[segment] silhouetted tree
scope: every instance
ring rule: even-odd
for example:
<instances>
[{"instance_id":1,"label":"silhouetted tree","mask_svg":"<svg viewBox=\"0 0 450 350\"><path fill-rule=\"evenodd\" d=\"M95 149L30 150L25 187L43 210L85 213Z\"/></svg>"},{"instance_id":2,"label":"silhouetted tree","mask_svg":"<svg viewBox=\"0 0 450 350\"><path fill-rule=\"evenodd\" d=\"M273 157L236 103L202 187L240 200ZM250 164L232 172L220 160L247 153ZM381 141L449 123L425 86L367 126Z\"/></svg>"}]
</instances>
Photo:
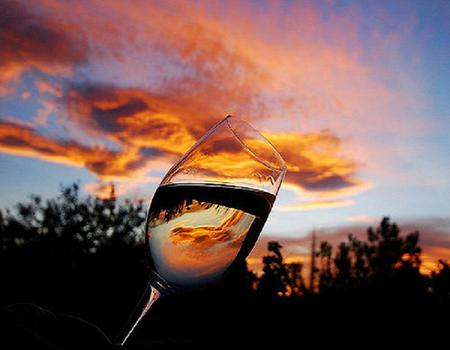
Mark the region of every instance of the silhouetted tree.
<instances>
[{"instance_id":1,"label":"silhouetted tree","mask_svg":"<svg viewBox=\"0 0 450 350\"><path fill-rule=\"evenodd\" d=\"M421 262L420 257L421 249L418 245L419 239L419 232L413 232L401 237L399 227L394 223L390 223L389 218L384 217L377 229L370 227L367 232L367 242L362 242L352 235L348 235L348 241L340 243L334 256L332 246L326 242L322 242L318 254L320 259L319 284L322 292L332 288L344 289L348 287L352 288L357 285L366 284L372 281L377 284L386 284L399 283L405 285L421 287L423 280L419 270Z\"/></svg>"},{"instance_id":2,"label":"silhouetted tree","mask_svg":"<svg viewBox=\"0 0 450 350\"><path fill-rule=\"evenodd\" d=\"M332 246L328 242L324 241L320 243L319 252L316 254L319 258L319 291L324 292L330 288L333 284L334 276L332 269Z\"/></svg>"},{"instance_id":3,"label":"silhouetted tree","mask_svg":"<svg viewBox=\"0 0 450 350\"><path fill-rule=\"evenodd\" d=\"M398 268L410 268L418 270L420 263L420 256L421 250L418 245L419 237L419 232L408 233L403 239L400 235L400 231L398 227L395 223L390 223L389 218L386 217L382 219L379 227L375 231L371 226L368 230L368 244L366 248L370 270L373 275L385 278L392 275Z\"/></svg>"},{"instance_id":4,"label":"silhouetted tree","mask_svg":"<svg viewBox=\"0 0 450 350\"><path fill-rule=\"evenodd\" d=\"M282 296L286 291L285 281L287 272L283 260L281 252L282 245L275 241L270 241L268 244L268 252L269 254L263 257L263 273L259 282L258 290L263 296L270 297Z\"/></svg>"},{"instance_id":5,"label":"silhouetted tree","mask_svg":"<svg viewBox=\"0 0 450 350\"><path fill-rule=\"evenodd\" d=\"M111 304L119 299L119 292L133 304L134 294L139 293L140 285L145 275L144 253L142 224L145 218L142 202L134 203L127 201L121 203L114 198L100 199L89 196L81 196L78 183L61 188L60 194L56 198L44 200L37 196L32 196L29 202L17 204L15 212L0 212L0 245L2 252L0 259L0 272L3 278L0 294L2 303L10 303L16 301L30 301L83 315L91 314L93 309L98 310L98 317L105 317ZM116 303L115 311L119 314L126 312L127 303Z\"/></svg>"},{"instance_id":6,"label":"silhouetted tree","mask_svg":"<svg viewBox=\"0 0 450 350\"><path fill-rule=\"evenodd\" d=\"M302 274L303 264L299 263L290 263L285 265L286 271L286 278L285 282L286 288L285 296L300 296L305 294L307 290L306 289L304 281Z\"/></svg>"},{"instance_id":7,"label":"silhouetted tree","mask_svg":"<svg viewBox=\"0 0 450 350\"><path fill-rule=\"evenodd\" d=\"M351 274L353 279L357 281L365 280L369 274L370 267L369 266L368 257L366 253L368 249L367 243L359 240L353 235L350 234L348 237L350 248L349 246L350 252L352 265L351 270Z\"/></svg>"},{"instance_id":8,"label":"silhouetted tree","mask_svg":"<svg viewBox=\"0 0 450 350\"><path fill-rule=\"evenodd\" d=\"M438 261L438 266L437 270L432 272L431 283L432 289L437 299L437 302L441 305L445 305L450 309L450 264L442 259Z\"/></svg>"},{"instance_id":9,"label":"silhouetted tree","mask_svg":"<svg viewBox=\"0 0 450 350\"><path fill-rule=\"evenodd\" d=\"M274 298L276 297L299 296L305 293L305 287L302 272L303 265L300 263L284 263L283 257L281 252L282 246L277 241L272 241L268 243L268 250L269 254L263 257L263 273L259 280L258 291L262 296Z\"/></svg>"},{"instance_id":10,"label":"silhouetted tree","mask_svg":"<svg viewBox=\"0 0 450 350\"><path fill-rule=\"evenodd\" d=\"M334 259L334 264L336 268L336 283L347 285L347 284L351 283L352 275L352 263L350 255L351 251L351 247L350 243L343 242L338 246L338 250Z\"/></svg>"}]
</instances>

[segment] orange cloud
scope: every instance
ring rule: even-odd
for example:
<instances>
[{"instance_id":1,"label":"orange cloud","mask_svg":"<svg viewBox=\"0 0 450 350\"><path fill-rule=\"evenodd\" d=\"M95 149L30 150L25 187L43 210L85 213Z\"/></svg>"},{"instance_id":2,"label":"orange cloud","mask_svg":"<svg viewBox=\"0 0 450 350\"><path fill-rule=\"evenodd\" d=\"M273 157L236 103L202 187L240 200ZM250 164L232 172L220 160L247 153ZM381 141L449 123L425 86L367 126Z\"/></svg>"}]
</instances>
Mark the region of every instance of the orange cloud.
<instances>
[{"instance_id":1,"label":"orange cloud","mask_svg":"<svg viewBox=\"0 0 450 350\"><path fill-rule=\"evenodd\" d=\"M181 118L176 116L161 118L163 112L153 111L148 104L149 97L140 91L136 95L127 89L121 96L120 90L102 99L95 99L88 104L84 101L71 108L84 109L78 115L82 120L86 132L95 134L101 139L110 139L120 146L119 150L113 151L105 147L95 146L89 147L73 141L63 141L40 135L29 127L23 127L17 124L3 123L0 150L11 154L36 157L45 160L78 166L84 166L103 180L123 180L143 177L152 167L152 161L156 159L171 161L181 156L194 143L194 138ZM315 150L323 139L324 134L302 134L272 133L268 136L275 144L287 161L289 170L286 182L299 193L318 193L323 197L326 193L327 197L278 208L282 210L305 210L323 207L350 205L351 201L332 198L328 196L344 194L361 183L352 176L357 167L351 162L338 156L333 150L329 155L327 147L319 152ZM241 178L249 171L255 171L258 164L248 153L232 149L222 149L210 153L205 171L213 171L221 178ZM148 128L142 126L136 120L147 119ZM90 186L87 190L93 190L94 186ZM331 136L327 133L325 140Z\"/></svg>"},{"instance_id":2,"label":"orange cloud","mask_svg":"<svg viewBox=\"0 0 450 350\"><path fill-rule=\"evenodd\" d=\"M10 154L33 157L48 161L79 167L85 167L97 175L102 179L106 180L127 177L138 174L145 166L148 160L144 151L140 149L130 148L123 152L116 152L108 149L95 146L89 147L74 141L61 140L46 136L41 135L31 128L27 126L13 123L0 121L0 151Z\"/></svg>"},{"instance_id":3,"label":"orange cloud","mask_svg":"<svg viewBox=\"0 0 450 350\"><path fill-rule=\"evenodd\" d=\"M57 22L34 14L27 8L16 1L1 1L0 6L0 28L0 40L2 44L0 48L0 96L12 93L19 82L21 75L33 69L52 75L67 75L72 70L73 66L84 63L87 59L87 46L81 37L73 37L61 22Z\"/></svg>"},{"instance_id":4,"label":"orange cloud","mask_svg":"<svg viewBox=\"0 0 450 350\"><path fill-rule=\"evenodd\" d=\"M126 149L130 148L144 150L149 157L165 154L179 157L190 148L199 136L206 131L207 115L200 111L194 115L186 115L181 112L183 106L164 96L158 96L140 89L122 89L111 86L90 84L73 86L69 89L64 101L71 117L69 121L90 134L99 138L107 138ZM353 176L359 165L343 157L339 152L341 140L329 131L322 131L318 133L278 133L270 132L264 133L275 145L286 161L289 169L286 181L306 191L319 192L323 195L335 195L364 184ZM228 146L220 151L214 144L214 152L208 152L208 171L214 170L222 176L231 177L242 176L247 163L254 167L254 162L245 152L237 163L236 158L236 151ZM322 200L314 204L310 203L303 206L310 208L324 206L328 203L333 206L348 205L350 201L339 201L335 199Z\"/></svg>"},{"instance_id":5,"label":"orange cloud","mask_svg":"<svg viewBox=\"0 0 450 350\"><path fill-rule=\"evenodd\" d=\"M353 201L345 197L353 195L370 187L370 184L357 178L357 172L362 166L342 153L342 140L327 129L316 133L306 133L268 132L264 133L280 152L288 165L288 171L284 188L296 192L298 202L277 206L276 209L282 211L300 211L334 207L342 207L352 205Z\"/></svg>"},{"instance_id":6,"label":"orange cloud","mask_svg":"<svg viewBox=\"0 0 450 350\"><path fill-rule=\"evenodd\" d=\"M80 167L84 166L88 166L102 159L106 159L113 156L112 152L107 150L95 149L90 149L79 144L72 142L59 141L40 135L29 127L9 122L0 122L0 150L7 153L17 155L34 157L53 162Z\"/></svg>"},{"instance_id":7,"label":"orange cloud","mask_svg":"<svg viewBox=\"0 0 450 350\"><path fill-rule=\"evenodd\" d=\"M338 137L327 130L316 133L277 133L271 132L265 133L266 137L273 143L283 156L288 166L288 171L286 179L289 183L297 184L301 183L303 189L311 191L333 192L350 187L361 185L362 181L356 179L355 171L361 166L340 154L342 142Z\"/></svg>"},{"instance_id":8,"label":"orange cloud","mask_svg":"<svg viewBox=\"0 0 450 350\"><path fill-rule=\"evenodd\" d=\"M88 84L84 85L72 86L64 99L70 116L69 122L93 136L109 139L121 145L132 145L146 150L150 153L152 149L156 152L160 151L181 155L195 142L191 129L195 128L183 118L189 118L178 111L183 107L141 89L122 89L112 86ZM204 127L204 122L197 127ZM199 112L197 119L203 115Z\"/></svg>"}]
</instances>

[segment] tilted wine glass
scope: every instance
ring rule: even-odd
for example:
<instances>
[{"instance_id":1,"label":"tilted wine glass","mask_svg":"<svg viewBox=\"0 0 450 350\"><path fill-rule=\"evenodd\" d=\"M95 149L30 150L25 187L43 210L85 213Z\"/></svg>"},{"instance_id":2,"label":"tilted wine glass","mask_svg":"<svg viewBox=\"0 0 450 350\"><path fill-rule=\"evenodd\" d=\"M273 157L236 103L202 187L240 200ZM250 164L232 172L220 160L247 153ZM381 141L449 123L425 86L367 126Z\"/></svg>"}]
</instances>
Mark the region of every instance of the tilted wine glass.
<instances>
[{"instance_id":1,"label":"tilted wine glass","mask_svg":"<svg viewBox=\"0 0 450 350\"><path fill-rule=\"evenodd\" d=\"M146 229L146 242L151 273L148 286L136 310L119 340L119 344L123 345L157 299L168 292L204 285L218 279L235 265L246 258L256 242L271 209L287 169L285 162L271 143L245 121L228 116L210 129L168 172L155 192L147 216Z\"/></svg>"}]
</instances>

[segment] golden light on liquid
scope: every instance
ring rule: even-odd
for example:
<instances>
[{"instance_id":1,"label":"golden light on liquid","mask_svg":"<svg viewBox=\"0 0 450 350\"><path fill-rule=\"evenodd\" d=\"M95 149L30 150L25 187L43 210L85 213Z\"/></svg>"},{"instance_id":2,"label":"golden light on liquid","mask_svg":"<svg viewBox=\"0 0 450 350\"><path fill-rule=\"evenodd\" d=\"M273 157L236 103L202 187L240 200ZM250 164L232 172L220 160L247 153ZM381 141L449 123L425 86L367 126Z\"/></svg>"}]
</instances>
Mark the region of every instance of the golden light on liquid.
<instances>
[{"instance_id":1,"label":"golden light on liquid","mask_svg":"<svg viewBox=\"0 0 450 350\"><path fill-rule=\"evenodd\" d=\"M193 199L192 203L183 202L180 207L169 212L163 210L149 222L148 232L152 257L158 272L169 281L175 283L194 283L198 281L212 279L224 272L235 259L248 232L253 223L255 216L236 209L215 204L200 202Z\"/></svg>"}]
</instances>

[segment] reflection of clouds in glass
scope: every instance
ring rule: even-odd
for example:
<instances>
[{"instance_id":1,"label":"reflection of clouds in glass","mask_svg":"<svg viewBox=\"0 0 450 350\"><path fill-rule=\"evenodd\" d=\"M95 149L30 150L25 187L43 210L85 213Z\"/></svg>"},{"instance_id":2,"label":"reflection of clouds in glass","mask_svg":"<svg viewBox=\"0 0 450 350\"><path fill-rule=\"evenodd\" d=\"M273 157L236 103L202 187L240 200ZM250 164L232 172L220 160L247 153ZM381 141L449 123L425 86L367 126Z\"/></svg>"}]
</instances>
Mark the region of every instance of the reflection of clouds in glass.
<instances>
[{"instance_id":1,"label":"reflection of clouds in glass","mask_svg":"<svg viewBox=\"0 0 450 350\"><path fill-rule=\"evenodd\" d=\"M250 229L256 217L252 215L236 209L214 204L194 201L188 206L184 201L182 208L175 211L174 215L162 220L160 216L156 217L149 225L150 233L150 249L157 271L168 281L177 284L192 284L201 283L207 280L213 279L223 273L233 261L238 253L242 243Z\"/></svg>"},{"instance_id":2,"label":"reflection of clouds in glass","mask_svg":"<svg viewBox=\"0 0 450 350\"><path fill-rule=\"evenodd\" d=\"M241 211L221 206L217 206L215 209L215 214L224 217L224 221L218 226L212 226L206 225L194 227L195 226L188 226L180 225L173 228L169 234L171 240L173 244L186 243L194 243L201 244L205 243L210 246L216 244L216 242L231 242L238 239L240 240L241 236L248 232L244 232L240 235L236 237L232 233L238 228L244 228L242 224L246 225L248 220L246 220L245 213ZM230 211L232 215L227 215Z\"/></svg>"}]
</instances>

